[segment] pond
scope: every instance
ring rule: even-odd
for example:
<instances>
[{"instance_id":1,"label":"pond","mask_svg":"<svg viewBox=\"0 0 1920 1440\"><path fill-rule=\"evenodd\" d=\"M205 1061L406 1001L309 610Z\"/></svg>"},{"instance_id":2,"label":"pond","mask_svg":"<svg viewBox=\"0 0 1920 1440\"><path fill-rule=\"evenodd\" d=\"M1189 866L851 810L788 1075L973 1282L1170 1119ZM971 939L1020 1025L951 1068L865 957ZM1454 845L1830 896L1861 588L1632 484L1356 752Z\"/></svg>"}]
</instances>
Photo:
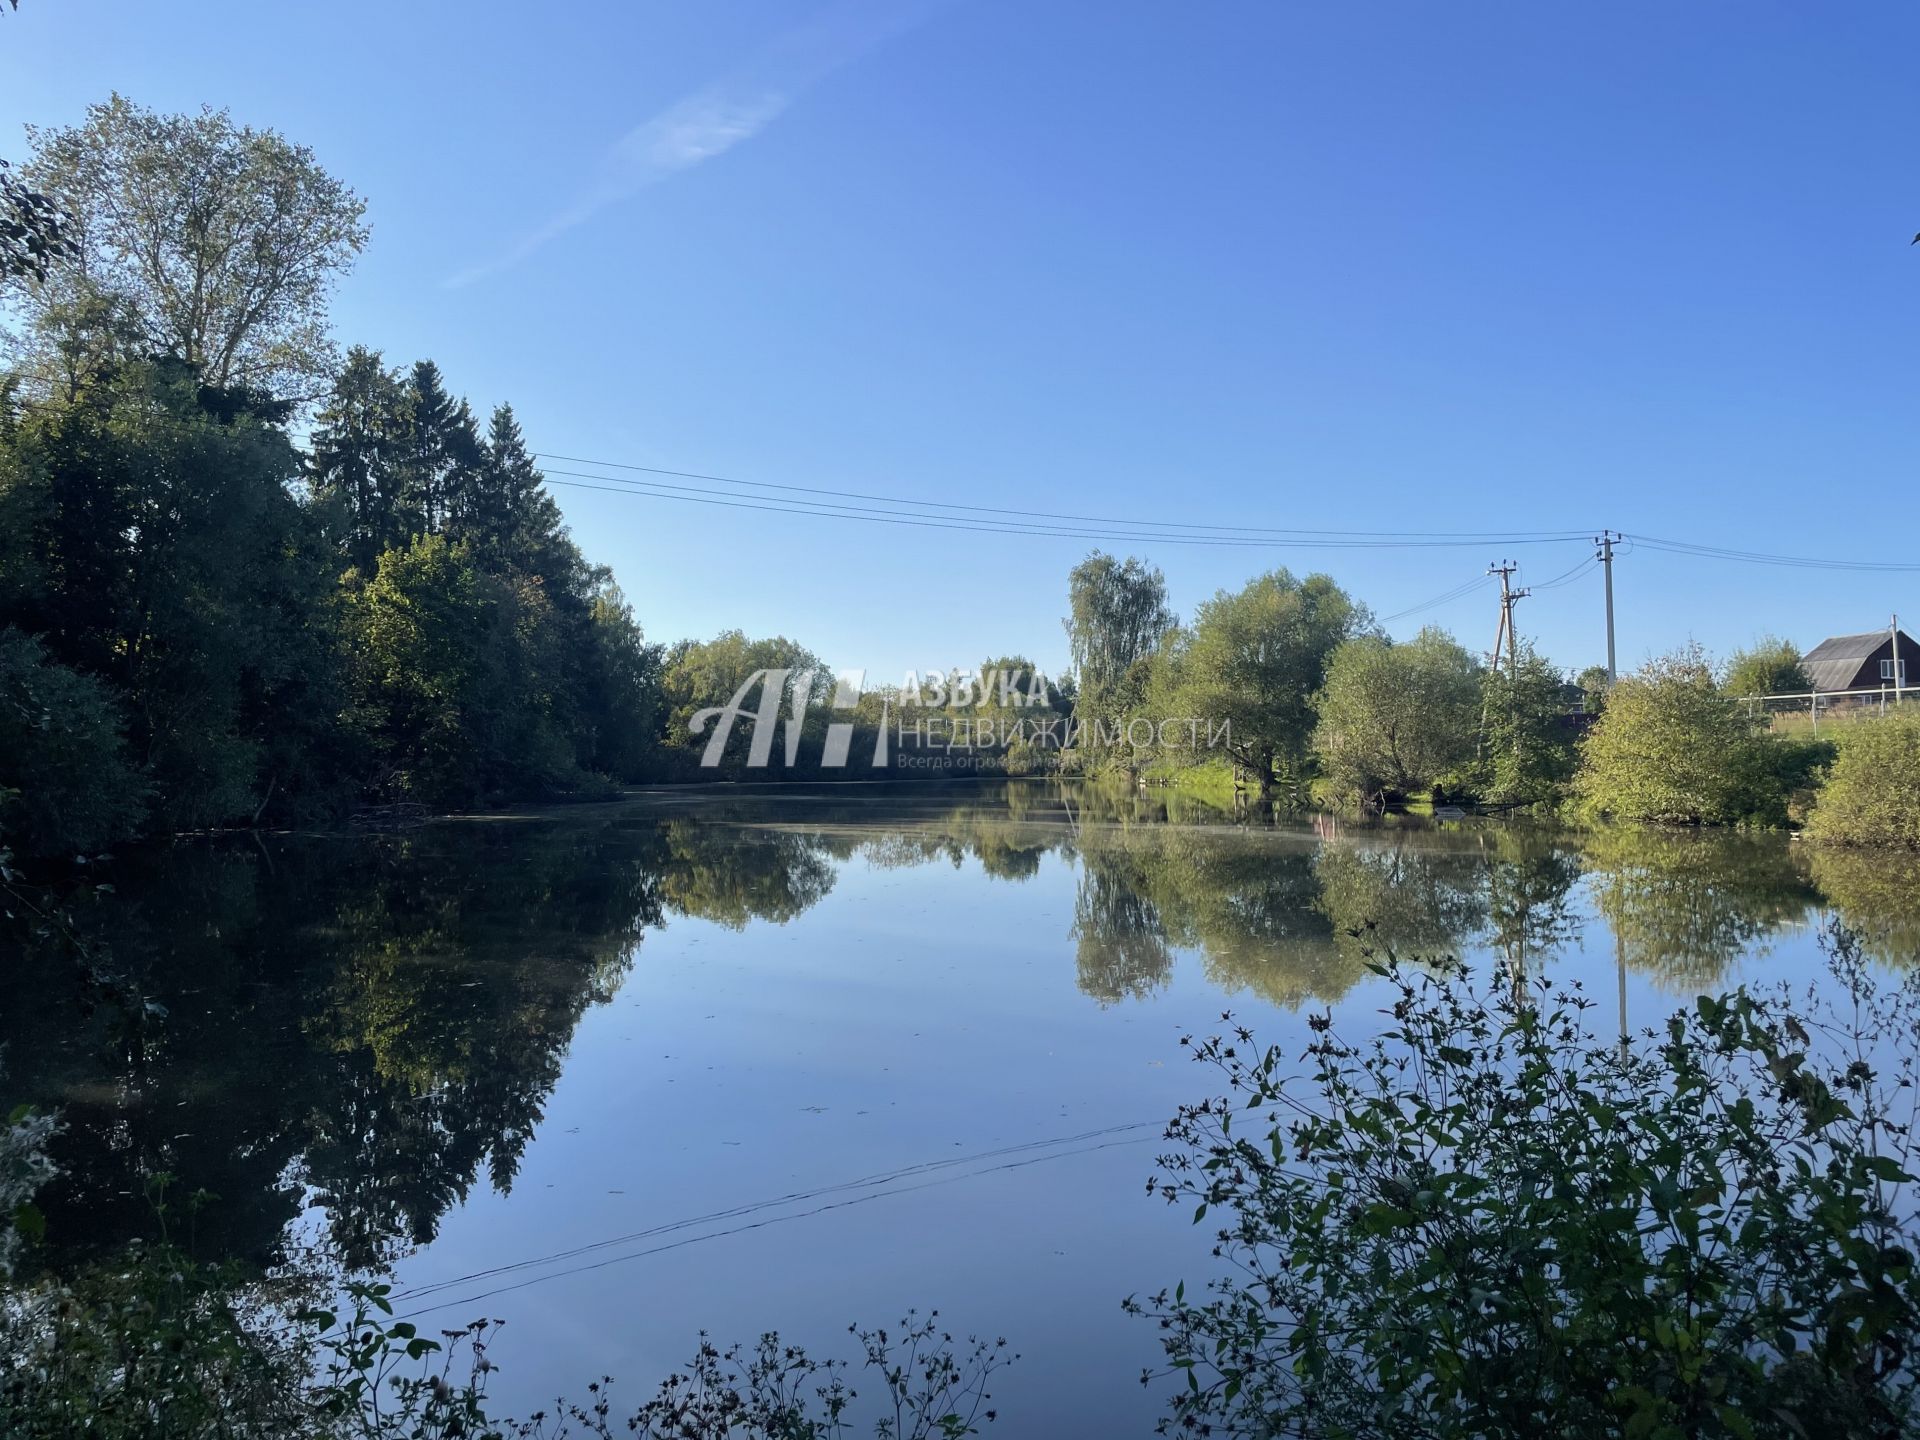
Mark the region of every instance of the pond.
<instances>
[{"instance_id":1,"label":"pond","mask_svg":"<svg viewBox=\"0 0 1920 1440\"><path fill-rule=\"evenodd\" d=\"M38 1198L48 1221L47 1264L70 1267L154 1229L146 1181L160 1171L214 1196L190 1220L195 1250L252 1264L387 1275L424 1330L500 1316L494 1396L521 1414L612 1373L619 1398L637 1404L707 1330L724 1342L773 1328L822 1352L850 1353L845 1327L936 1307L954 1330L1006 1335L1024 1358L995 1384L1001 1435L1150 1434L1161 1388L1138 1383L1157 1352L1151 1327L1121 1315L1121 1298L1206 1273L1207 1238L1144 1191L1164 1120L1210 1087L1179 1046L1231 1010L1263 1040L1300 1050L1308 1016L1329 1007L1347 1029L1375 1024L1368 947L1548 971L1595 994L1604 1023L1653 1024L1693 991L1755 981L1820 982L1819 921L1835 913L1890 967L1920 955L1914 861L1816 851L1780 836L1560 830L1499 821L1251 824L1182 798L1041 780L977 785L664 791L605 806L442 822L401 835L246 838L137 851L112 862L113 890L79 912L93 968L51 951L16 954L0 973L4 1097L62 1109L61 1174Z\"/></svg>"}]
</instances>

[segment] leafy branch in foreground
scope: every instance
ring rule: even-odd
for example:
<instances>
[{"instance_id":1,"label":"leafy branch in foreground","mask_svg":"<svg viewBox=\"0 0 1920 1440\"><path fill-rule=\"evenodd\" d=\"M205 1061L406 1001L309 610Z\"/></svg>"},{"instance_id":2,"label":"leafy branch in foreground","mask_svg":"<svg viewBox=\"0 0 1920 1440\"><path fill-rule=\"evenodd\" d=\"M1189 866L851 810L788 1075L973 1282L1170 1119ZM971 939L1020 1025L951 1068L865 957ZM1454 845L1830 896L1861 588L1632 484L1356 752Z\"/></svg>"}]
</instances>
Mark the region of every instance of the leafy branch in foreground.
<instances>
[{"instance_id":1,"label":"leafy branch in foreground","mask_svg":"<svg viewBox=\"0 0 1920 1440\"><path fill-rule=\"evenodd\" d=\"M302 1323L323 1328L321 1378L312 1410L316 1434L343 1433L372 1440L453 1440L453 1436L497 1440L560 1440L572 1434L608 1440L621 1433L647 1440L844 1440L856 1434L858 1392L849 1385L850 1362L816 1359L769 1331L750 1349L737 1344L723 1352L703 1334L684 1374L676 1372L621 1426L612 1425L611 1376L591 1384L586 1403L558 1401L555 1410L508 1423L488 1420L486 1385L494 1366L486 1351L501 1322L482 1319L432 1340L392 1314L388 1285L357 1283L347 1287L355 1311L344 1326L331 1311L303 1311ZM997 1418L987 1386L994 1373L1016 1360L1004 1341L969 1338L959 1350L952 1334L939 1328L937 1310L922 1318L909 1311L897 1330L849 1328L862 1349L861 1370L879 1376L882 1392L868 1431L879 1440L961 1440Z\"/></svg>"},{"instance_id":2,"label":"leafy branch in foreground","mask_svg":"<svg viewBox=\"0 0 1920 1440\"><path fill-rule=\"evenodd\" d=\"M1886 992L1870 978L1851 934L1834 927L1825 937L1836 999L1740 992L1711 997L1632 1041L1596 1035L1581 989L1476 976L1452 962L1423 973L1388 959L1373 966L1391 988L1384 1030L1365 1039L1343 1039L1321 1015L1300 1076L1278 1050L1256 1048L1245 1028L1192 1046L1226 1081L1226 1095L1180 1110L1152 1189L1204 1217L1225 1211L1215 1251L1226 1267L1201 1298L1179 1288L1127 1306L1158 1321L1171 1375L1183 1378L1161 1430L1257 1437L1874 1436L1913 1433L1920 1295L1914 1267L1915 986Z\"/></svg>"}]
</instances>

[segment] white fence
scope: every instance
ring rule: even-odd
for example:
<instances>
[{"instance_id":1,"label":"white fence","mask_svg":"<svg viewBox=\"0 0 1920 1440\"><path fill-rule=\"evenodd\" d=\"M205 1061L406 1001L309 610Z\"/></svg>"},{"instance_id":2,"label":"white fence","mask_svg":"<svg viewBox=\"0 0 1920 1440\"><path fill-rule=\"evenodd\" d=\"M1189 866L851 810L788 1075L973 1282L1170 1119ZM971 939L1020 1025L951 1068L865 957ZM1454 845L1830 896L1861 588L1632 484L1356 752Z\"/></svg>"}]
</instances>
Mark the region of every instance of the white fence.
<instances>
[{"instance_id":1,"label":"white fence","mask_svg":"<svg viewBox=\"0 0 1920 1440\"><path fill-rule=\"evenodd\" d=\"M1911 686L1896 690L1890 686L1880 689L1741 697L1734 702L1744 707L1749 715L1768 718L1776 729L1783 722L1809 721L1816 732L1822 723L1842 722L1871 715L1883 714L1901 705L1920 704L1920 691Z\"/></svg>"}]
</instances>

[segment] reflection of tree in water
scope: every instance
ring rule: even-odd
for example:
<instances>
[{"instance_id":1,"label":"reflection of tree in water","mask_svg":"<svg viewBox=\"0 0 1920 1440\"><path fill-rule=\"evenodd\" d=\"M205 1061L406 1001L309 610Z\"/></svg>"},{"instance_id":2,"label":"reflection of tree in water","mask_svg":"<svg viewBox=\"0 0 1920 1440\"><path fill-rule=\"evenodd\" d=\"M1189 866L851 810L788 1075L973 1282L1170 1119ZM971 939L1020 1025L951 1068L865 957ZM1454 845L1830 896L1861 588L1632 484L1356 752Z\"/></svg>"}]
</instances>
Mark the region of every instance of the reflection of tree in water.
<instances>
[{"instance_id":1,"label":"reflection of tree in water","mask_svg":"<svg viewBox=\"0 0 1920 1440\"><path fill-rule=\"evenodd\" d=\"M751 920L786 923L815 905L831 891L836 872L819 839L804 832L712 824L693 819L671 819L661 827L666 849L661 859L658 888L667 908L735 930L745 929Z\"/></svg>"},{"instance_id":2,"label":"reflection of tree in water","mask_svg":"<svg viewBox=\"0 0 1920 1440\"><path fill-rule=\"evenodd\" d=\"M862 837L857 852L877 868L901 868L944 861L957 870L969 857L978 861L987 877L1018 882L1033 878L1039 871L1044 856L1061 846L1066 833L1063 813L1041 805L1029 793L1017 806L992 803L957 804L933 817L903 822L904 827ZM1032 791L1036 786L1010 786L1012 795Z\"/></svg>"},{"instance_id":3,"label":"reflection of tree in water","mask_svg":"<svg viewBox=\"0 0 1920 1440\"><path fill-rule=\"evenodd\" d=\"M1233 836L1217 836L1190 848L1168 845L1168 863L1155 881L1173 903L1168 912L1170 935L1179 946L1200 949L1208 980L1230 993L1248 989L1290 1008L1314 998L1335 998L1350 988L1358 972L1350 972L1335 942L1335 924L1319 905L1321 891L1311 850L1276 848L1269 844L1232 843Z\"/></svg>"},{"instance_id":4,"label":"reflection of tree in water","mask_svg":"<svg viewBox=\"0 0 1920 1440\"><path fill-rule=\"evenodd\" d=\"M1133 855L1122 847L1086 849L1082 852L1071 937L1075 940L1078 984L1082 992L1106 1005L1143 997L1165 984L1172 974L1172 955L1159 909L1146 893L1145 878Z\"/></svg>"},{"instance_id":5,"label":"reflection of tree in water","mask_svg":"<svg viewBox=\"0 0 1920 1440\"><path fill-rule=\"evenodd\" d=\"M1439 844L1417 831L1388 831L1375 838L1344 840L1324 845L1316 854L1315 872L1323 890L1319 903L1334 925L1335 944L1354 976L1363 971L1365 949L1389 950L1404 958L1430 958L1457 954L1466 938L1484 924L1487 914L1484 865L1478 853L1450 842Z\"/></svg>"},{"instance_id":6,"label":"reflection of tree in water","mask_svg":"<svg viewBox=\"0 0 1920 1440\"><path fill-rule=\"evenodd\" d=\"M1322 845L1270 834L1144 826L1090 828L1075 842L1083 864L1074 927L1082 989L1105 1002L1147 994L1170 976L1172 948L1198 949L1209 978L1228 992L1249 989L1285 1006L1341 996L1362 976L1369 947L1413 955L1452 952L1484 916L1475 854L1423 846L1409 833Z\"/></svg>"},{"instance_id":7,"label":"reflection of tree in water","mask_svg":"<svg viewBox=\"0 0 1920 1440\"><path fill-rule=\"evenodd\" d=\"M1815 884L1839 919L1859 937L1864 953L1889 965L1909 966L1920 960L1920 855L1886 850L1857 850L1825 845L1811 846L1811 871Z\"/></svg>"},{"instance_id":8,"label":"reflection of tree in water","mask_svg":"<svg viewBox=\"0 0 1920 1440\"><path fill-rule=\"evenodd\" d=\"M1766 938L1782 926L1800 921L1818 898L1786 837L1608 826L1586 836L1582 854L1592 877L1596 907L1612 929L1627 962L1676 990L1690 990L1720 984L1729 966L1746 953L1764 953Z\"/></svg>"},{"instance_id":9,"label":"reflection of tree in water","mask_svg":"<svg viewBox=\"0 0 1920 1440\"><path fill-rule=\"evenodd\" d=\"M1486 926L1488 941L1517 981L1535 972L1543 961L1579 937L1583 924L1571 905L1571 892L1584 870L1578 850L1563 839L1528 827L1504 827L1476 832L1484 848L1487 871Z\"/></svg>"},{"instance_id":10,"label":"reflection of tree in water","mask_svg":"<svg viewBox=\"0 0 1920 1440\"><path fill-rule=\"evenodd\" d=\"M42 1195L63 1263L152 1229L144 1183L162 1170L176 1176L176 1194L204 1187L220 1198L194 1222L205 1253L272 1263L309 1187L320 1196L337 1263L354 1268L376 1264L404 1244L426 1238L484 1166L495 1186L509 1186L559 1070L559 1058L583 1010L611 994L645 928L660 918L649 849L603 828L453 827L402 839L144 850L115 862L118 893L89 908L84 924L105 983L84 976L64 955L32 950L0 977L0 1041L8 1044L19 1097L63 1109L68 1123L55 1155L64 1172Z\"/></svg>"},{"instance_id":11,"label":"reflection of tree in water","mask_svg":"<svg viewBox=\"0 0 1920 1440\"><path fill-rule=\"evenodd\" d=\"M1471 934L1528 958L1562 942L1578 855L1565 841L1502 828L1458 835L1362 827L1321 844L1305 833L1167 825L1168 798L1028 784L1017 808L995 792L787 810L800 825L772 829L746 799L708 810L437 827L399 838L179 847L134 852L114 863L118 891L83 908L82 925L106 960L106 979L85 984L67 956L31 948L0 969L0 1040L9 1050L8 1095L67 1112L56 1156L65 1172L43 1195L62 1265L151 1229L144 1181L162 1169L221 1198L195 1222L204 1253L273 1262L310 1193L324 1197L323 1233L339 1264L370 1266L427 1237L484 1173L495 1188L511 1186L582 1013L613 993L648 928L677 913L733 927L790 921L830 893L839 861L856 854L872 865L980 862L988 876L1022 881L1056 848L1080 863L1072 933L1081 988L1105 1004L1145 996L1168 982L1176 950L1197 951L1212 982L1288 1005L1340 997L1363 976L1363 945L1415 956L1457 951ZM1633 833L1592 837L1595 892L1638 965L1676 976L1710 974L1814 898L1786 843L1771 838ZM1821 883L1845 918L1911 956L1920 937L1897 928L1915 879L1880 856L1819 859Z\"/></svg>"}]
</instances>

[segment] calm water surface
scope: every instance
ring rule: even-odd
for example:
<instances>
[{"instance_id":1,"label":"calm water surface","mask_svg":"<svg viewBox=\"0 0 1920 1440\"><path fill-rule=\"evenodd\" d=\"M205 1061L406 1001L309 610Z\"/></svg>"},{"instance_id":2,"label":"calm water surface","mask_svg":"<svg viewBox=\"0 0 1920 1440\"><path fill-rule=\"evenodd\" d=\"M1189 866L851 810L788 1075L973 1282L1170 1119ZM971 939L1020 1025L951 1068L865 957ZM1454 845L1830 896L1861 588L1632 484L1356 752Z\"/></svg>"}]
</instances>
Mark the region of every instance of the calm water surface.
<instances>
[{"instance_id":1,"label":"calm water surface","mask_svg":"<svg viewBox=\"0 0 1920 1440\"><path fill-rule=\"evenodd\" d=\"M1831 911L1861 930L1881 963L1904 967L1920 950L1914 862L1815 853L1782 837L1645 833L1586 835L1495 822L1251 825L1193 803L1039 782L969 787L665 794L560 814L449 822L404 835L190 845L125 857L84 924L109 964L90 984L60 955L25 953L0 973L6 1095L65 1110L60 1179L41 1197L58 1266L152 1231L144 1178L163 1170L219 1196L195 1221L195 1248L268 1266L296 1256L333 1274L386 1271L423 1329L500 1316L496 1398L523 1413L608 1372L631 1402L686 1357L698 1331L745 1340L770 1327L823 1352L847 1353L844 1328L936 1306L955 1329L1007 1335L1025 1358L996 1385L1003 1435L1150 1434L1158 1396L1137 1381L1157 1353L1150 1327L1120 1315L1121 1297L1206 1272L1205 1236L1143 1192L1162 1122L1208 1086L1177 1044L1230 1008L1265 1040L1301 1049L1307 1015L1330 1006L1346 1028L1371 1026L1375 996L1363 947L1452 952L1581 981L1599 1000L1603 1023L1653 1024L1690 992L1747 981L1819 982L1818 923Z\"/></svg>"}]
</instances>

